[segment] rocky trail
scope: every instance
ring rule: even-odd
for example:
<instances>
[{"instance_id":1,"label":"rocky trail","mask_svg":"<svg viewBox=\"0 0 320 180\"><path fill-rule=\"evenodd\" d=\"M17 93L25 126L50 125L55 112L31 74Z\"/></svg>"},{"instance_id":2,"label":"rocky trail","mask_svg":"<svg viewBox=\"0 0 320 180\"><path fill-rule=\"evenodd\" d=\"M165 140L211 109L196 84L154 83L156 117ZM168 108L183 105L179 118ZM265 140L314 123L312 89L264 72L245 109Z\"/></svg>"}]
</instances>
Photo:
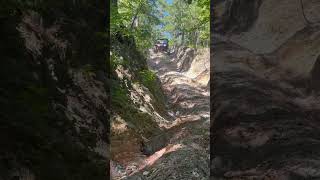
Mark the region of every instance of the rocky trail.
<instances>
[{"instance_id":1,"label":"rocky trail","mask_svg":"<svg viewBox=\"0 0 320 180\"><path fill-rule=\"evenodd\" d=\"M151 52L148 64L151 70L155 71L161 83L162 88L167 99L167 104L168 114L172 117L163 125L164 130L162 134L147 146L152 153L152 148L156 148L161 149L154 153L140 156L135 162L127 163L134 167L130 170L126 169L125 175L120 179L128 179L132 180L139 179L167 180L174 179L209 179L209 146L210 108L209 89L198 79L192 77L193 73L187 72L181 72L178 67L178 59L162 53L155 54ZM160 145L164 138L166 142L161 148L155 147ZM203 79L203 74L197 77Z\"/></svg>"}]
</instances>

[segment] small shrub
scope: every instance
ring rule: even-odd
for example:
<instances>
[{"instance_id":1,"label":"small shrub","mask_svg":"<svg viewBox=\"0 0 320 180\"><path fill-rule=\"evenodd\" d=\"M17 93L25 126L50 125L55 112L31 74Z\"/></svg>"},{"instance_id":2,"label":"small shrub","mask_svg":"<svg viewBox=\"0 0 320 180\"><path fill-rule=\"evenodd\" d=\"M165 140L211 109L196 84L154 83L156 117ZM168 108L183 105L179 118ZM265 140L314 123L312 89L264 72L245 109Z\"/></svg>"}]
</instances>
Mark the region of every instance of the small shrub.
<instances>
[{"instance_id":1,"label":"small shrub","mask_svg":"<svg viewBox=\"0 0 320 180\"><path fill-rule=\"evenodd\" d=\"M122 66L127 67L129 64L129 62L124 58L113 52L111 55L111 60L110 58L111 62L110 60L111 64L111 68L114 72L117 68L117 67L121 65Z\"/></svg>"},{"instance_id":2,"label":"small shrub","mask_svg":"<svg viewBox=\"0 0 320 180\"><path fill-rule=\"evenodd\" d=\"M142 84L146 87L151 91L153 90L156 85L156 77L155 73L149 70L143 70L139 72L139 74Z\"/></svg>"},{"instance_id":3,"label":"small shrub","mask_svg":"<svg viewBox=\"0 0 320 180\"><path fill-rule=\"evenodd\" d=\"M112 105L119 106L121 107L122 106L126 104L130 101L130 98L128 96L128 90L125 88L121 87L120 83L114 82L111 87L111 97Z\"/></svg>"},{"instance_id":4,"label":"small shrub","mask_svg":"<svg viewBox=\"0 0 320 180\"><path fill-rule=\"evenodd\" d=\"M165 114L166 110L165 109L165 99L159 84L157 83L157 79L156 74L152 71L148 70L144 70L139 73L139 79L140 79L142 84L147 88L148 88L151 93L155 98L156 103L154 104L157 110L164 114Z\"/></svg>"}]
</instances>

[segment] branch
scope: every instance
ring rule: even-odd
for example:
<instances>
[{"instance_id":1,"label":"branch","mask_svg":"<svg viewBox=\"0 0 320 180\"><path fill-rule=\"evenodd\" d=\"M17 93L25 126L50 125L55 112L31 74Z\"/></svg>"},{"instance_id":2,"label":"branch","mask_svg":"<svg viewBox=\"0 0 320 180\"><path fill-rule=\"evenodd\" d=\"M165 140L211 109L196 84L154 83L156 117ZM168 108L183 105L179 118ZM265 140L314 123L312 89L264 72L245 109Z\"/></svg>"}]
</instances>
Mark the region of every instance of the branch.
<instances>
[{"instance_id":1,"label":"branch","mask_svg":"<svg viewBox=\"0 0 320 180\"><path fill-rule=\"evenodd\" d=\"M138 15L140 10L142 7L143 3L141 1L137 9L131 24L130 28L132 31L134 23Z\"/></svg>"}]
</instances>

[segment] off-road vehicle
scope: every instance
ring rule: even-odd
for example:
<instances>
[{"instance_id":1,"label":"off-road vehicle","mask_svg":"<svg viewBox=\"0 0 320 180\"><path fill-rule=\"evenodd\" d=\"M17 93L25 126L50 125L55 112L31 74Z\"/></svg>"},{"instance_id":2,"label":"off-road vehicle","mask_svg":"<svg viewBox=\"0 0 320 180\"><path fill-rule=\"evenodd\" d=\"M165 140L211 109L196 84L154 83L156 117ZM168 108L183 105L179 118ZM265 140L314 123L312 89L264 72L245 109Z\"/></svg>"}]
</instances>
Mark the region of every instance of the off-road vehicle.
<instances>
[{"instance_id":1,"label":"off-road vehicle","mask_svg":"<svg viewBox=\"0 0 320 180\"><path fill-rule=\"evenodd\" d=\"M155 53L162 52L168 52L169 46L168 39L158 39L155 44L154 47L154 49L153 49Z\"/></svg>"}]
</instances>

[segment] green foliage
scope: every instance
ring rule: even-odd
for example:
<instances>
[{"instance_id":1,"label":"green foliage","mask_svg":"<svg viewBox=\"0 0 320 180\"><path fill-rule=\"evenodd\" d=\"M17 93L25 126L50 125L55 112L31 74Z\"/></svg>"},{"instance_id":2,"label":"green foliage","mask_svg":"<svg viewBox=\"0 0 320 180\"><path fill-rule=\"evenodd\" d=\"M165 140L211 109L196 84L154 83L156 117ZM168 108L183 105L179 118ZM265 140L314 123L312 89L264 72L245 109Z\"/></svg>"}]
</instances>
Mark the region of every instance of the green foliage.
<instances>
[{"instance_id":1,"label":"green foliage","mask_svg":"<svg viewBox=\"0 0 320 180\"><path fill-rule=\"evenodd\" d=\"M117 69L117 67L121 65L124 66L128 65L128 61L127 61L121 56L117 54L113 51L110 57L111 63L111 68L113 71Z\"/></svg>"},{"instance_id":2,"label":"green foliage","mask_svg":"<svg viewBox=\"0 0 320 180\"><path fill-rule=\"evenodd\" d=\"M114 35L118 33L124 36L131 36L135 37L135 41L137 46L139 50L144 51L152 45L154 40L154 36L155 26L161 24L158 16L157 3L152 0L119 0L117 6L111 6L111 34Z\"/></svg>"},{"instance_id":3,"label":"green foliage","mask_svg":"<svg viewBox=\"0 0 320 180\"><path fill-rule=\"evenodd\" d=\"M149 89L149 90L154 97L156 102L155 105L156 109L160 112L164 114L166 114L165 111L166 111L165 106L165 98L160 87L160 84L158 84L156 74L152 71L148 70L144 70L140 72L139 73L139 79L140 79L142 84Z\"/></svg>"},{"instance_id":4,"label":"green foliage","mask_svg":"<svg viewBox=\"0 0 320 180\"><path fill-rule=\"evenodd\" d=\"M136 44L140 51L144 52L151 47L156 39L164 36L164 32L167 32L173 35L172 39L174 43L170 42L170 45L176 44L180 44L197 47L202 46L208 46L209 42L210 12L210 0L174 0L172 6L163 0L156 1L152 0L118 0L117 6L113 5L111 8L111 34L115 35L119 33L125 36L131 36L135 38Z\"/></svg>"},{"instance_id":5,"label":"green foliage","mask_svg":"<svg viewBox=\"0 0 320 180\"><path fill-rule=\"evenodd\" d=\"M123 87L119 82L115 81L113 81L111 88L111 104L118 107L124 107L124 105L128 103L130 100L128 96L128 92L127 88Z\"/></svg>"},{"instance_id":6,"label":"green foliage","mask_svg":"<svg viewBox=\"0 0 320 180\"><path fill-rule=\"evenodd\" d=\"M209 42L210 13L210 0L193 0L185 1L175 0L172 5L167 4L165 3L161 3L163 10L168 12L170 14L163 18L164 27L165 31L166 31L173 35L173 40L176 44L180 44L193 47L208 46Z\"/></svg>"},{"instance_id":7,"label":"green foliage","mask_svg":"<svg viewBox=\"0 0 320 180\"><path fill-rule=\"evenodd\" d=\"M148 137L154 135L155 135L155 133L159 131L159 127L149 114L140 112L132 101L129 97L129 93L128 88L124 85L126 84L119 81L114 80L113 82L112 80L111 91L111 103L113 111L117 113L127 122L129 126L134 127L133 129L139 133L141 133ZM148 75L147 76L143 76L143 77L145 81L144 82L148 83L151 87L152 81L153 83L153 78ZM146 73L141 73L144 74Z\"/></svg>"},{"instance_id":8,"label":"green foliage","mask_svg":"<svg viewBox=\"0 0 320 180\"><path fill-rule=\"evenodd\" d=\"M151 91L153 90L156 85L156 77L155 73L149 70L144 70L139 73L141 81L145 87L146 87Z\"/></svg>"}]
</instances>

